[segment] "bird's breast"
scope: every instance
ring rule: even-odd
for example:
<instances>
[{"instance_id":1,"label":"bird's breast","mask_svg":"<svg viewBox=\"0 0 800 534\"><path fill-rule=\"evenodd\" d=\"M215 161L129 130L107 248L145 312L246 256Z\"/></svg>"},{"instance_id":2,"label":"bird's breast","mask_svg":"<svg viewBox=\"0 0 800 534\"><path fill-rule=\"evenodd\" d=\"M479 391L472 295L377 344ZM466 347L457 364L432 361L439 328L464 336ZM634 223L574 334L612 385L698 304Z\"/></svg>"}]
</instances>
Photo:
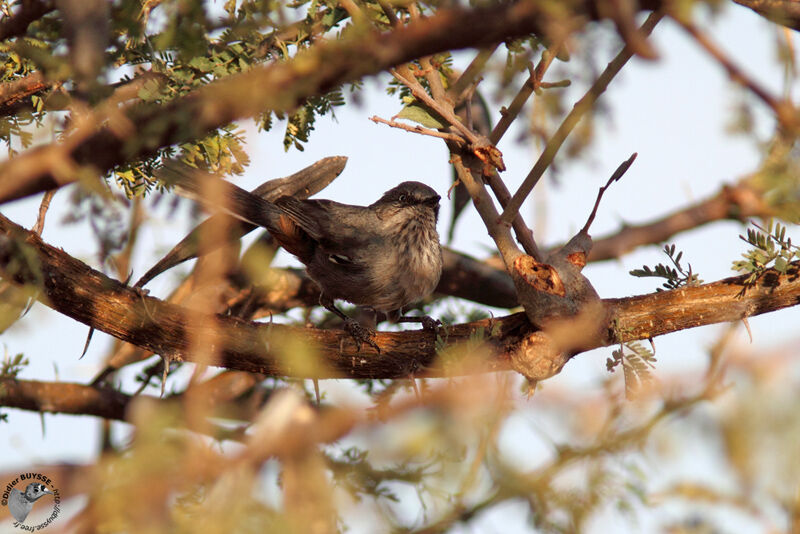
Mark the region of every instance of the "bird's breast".
<instances>
[{"instance_id":1,"label":"bird's breast","mask_svg":"<svg viewBox=\"0 0 800 534\"><path fill-rule=\"evenodd\" d=\"M434 291L440 279L442 267L442 256L438 236L435 227L435 221L421 220L409 220L394 232L391 246L386 249L392 251L375 262L374 284L380 288L376 293L382 296L371 306L382 311L393 311L423 299Z\"/></svg>"}]
</instances>

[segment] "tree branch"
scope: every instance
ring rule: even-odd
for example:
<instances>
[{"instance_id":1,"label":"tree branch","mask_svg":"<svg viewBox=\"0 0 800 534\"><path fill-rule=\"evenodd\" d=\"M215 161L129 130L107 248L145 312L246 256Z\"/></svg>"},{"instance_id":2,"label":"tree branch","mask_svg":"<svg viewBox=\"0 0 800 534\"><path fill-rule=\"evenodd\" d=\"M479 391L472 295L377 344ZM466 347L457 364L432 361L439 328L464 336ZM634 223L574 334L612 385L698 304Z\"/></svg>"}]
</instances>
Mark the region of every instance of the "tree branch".
<instances>
[{"instance_id":1,"label":"tree branch","mask_svg":"<svg viewBox=\"0 0 800 534\"><path fill-rule=\"evenodd\" d=\"M793 0L733 0L733 2L742 6L749 8L769 20L775 23L795 30L800 32L800 4Z\"/></svg>"},{"instance_id":2,"label":"tree branch","mask_svg":"<svg viewBox=\"0 0 800 534\"><path fill-rule=\"evenodd\" d=\"M184 97L178 98L165 105L147 104L126 109L126 118L136 126L128 136L104 126L85 138L67 137L63 143L35 148L0 166L0 203L75 182L78 172L64 172L65 163L73 160L78 166L91 165L102 174L120 163L154 155L159 148L198 138L219 127L241 118L252 116L268 110L289 112L309 96L324 94L343 83L361 78L417 58L447 50L487 46L510 38L536 33L544 36L549 25L573 24L578 28L590 16L597 16L593 2L576 3L574 15L556 15L532 2L503 3L491 7L470 9L442 9L432 16L385 33L367 32L346 40L325 42L300 53L290 61L278 62L212 83ZM472 31L480 26L481 32Z\"/></svg>"},{"instance_id":3,"label":"tree branch","mask_svg":"<svg viewBox=\"0 0 800 534\"><path fill-rule=\"evenodd\" d=\"M570 112L564 119L556 131L547 142L545 148L522 184L505 207L500 219L503 224L510 224L519 211L520 207L554 159L563 143L580 120L593 106L595 102L605 91L610 83L635 52L626 45L621 52L612 60L583 97L577 101ZM664 15L658 13L652 13L639 30L643 36L649 36L652 31Z\"/></svg>"},{"instance_id":4,"label":"tree branch","mask_svg":"<svg viewBox=\"0 0 800 534\"><path fill-rule=\"evenodd\" d=\"M789 99L775 96L766 88L733 62L731 58L703 31L694 24L679 18L673 18L677 23L682 26L687 33L694 38L695 42L720 64L726 71L732 81L747 89L757 97L772 110L780 124L790 131L795 131L798 125L797 110Z\"/></svg>"},{"instance_id":5,"label":"tree branch","mask_svg":"<svg viewBox=\"0 0 800 534\"><path fill-rule=\"evenodd\" d=\"M348 333L338 330L325 330L248 322L235 318L195 311L146 296L96 271L62 251L45 244L38 237L0 216L0 271L6 280L19 284L36 284L40 290L39 299L53 309L78 321L157 354L177 360L191 360L191 340L213 328L219 360L216 364L222 367L267 375L369 378L378 377L405 377L416 369L430 366L435 356L435 338L423 330L408 332L381 332L376 338L381 350L380 356L365 348L360 354ZM497 324L487 342L497 346L500 354L507 354L514 342L511 331L520 331L527 323L522 315L516 315L499 322L491 320L452 327L447 337L451 342L466 341L479 330L487 331ZM282 357L278 344L271 344L270 340L304 338L320 355L320 364L312 367ZM488 364L493 369L509 368L500 358ZM442 370L430 369L432 374L441 374Z\"/></svg>"},{"instance_id":6,"label":"tree branch","mask_svg":"<svg viewBox=\"0 0 800 534\"><path fill-rule=\"evenodd\" d=\"M758 191L749 186L745 180L735 184L723 186L721 190L709 198L646 224L630 226L625 226L616 233L595 240L587 261L602 261L617 258L641 246L662 243L678 233L694 229L712 222L726 219L743 221L753 217L771 217L771 210Z\"/></svg>"},{"instance_id":7,"label":"tree branch","mask_svg":"<svg viewBox=\"0 0 800 534\"><path fill-rule=\"evenodd\" d=\"M213 311L243 318L254 319L267 317L298 307L313 307L318 305L320 295L318 286L308 277L303 269L271 269L265 278L273 282L268 286L254 286L252 279L238 269L226 277L229 286L224 288L216 287L213 292L220 297ZM444 267L436 293L453 296L494 307L507 309L519 306L512 280L505 271L447 248L443 248ZM105 368L95 379L93 384L103 381L107 375L125 366L152 357L153 353L129 344L122 344L108 360ZM203 283L191 274L166 300L178 304L184 303L190 295L206 289Z\"/></svg>"},{"instance_id":8,"label":"tree branch","mask_svg":"<svg viewBox=\"0 0 800 534\"><path fill-rule=\"evenodd\" d=\"M45 89L52 87L55 83L46 81L40 72L35 72L16 80L0 84L0 116L5 116L14 113L20 106L22 100Z\"/></svg>"},{"instance_id":9,"label":"tree branch","mask_svg":"<svg viewBox=\"0 0 800 534\"><path fill-rule=\"evenodd\" d=\"M443 247L443 269L441 278L435 292L441 295L452 296L493 307L510 309L519 305L511 278L506 271L495 267L447 247ZM247 304L260 311L255 315L262 317L270 313L281 313L298 306L317 306L319 302L319 289L302 269L273 269L269 277L276 276L275 284L270 287L253 288L252 281L242 273L236 272L229 277L233 291L237 294L229 296L229 304L234 310L242 301L251 297L255 299Z\"/></svg>"},{"instance_id":10,"label":"tree branch","mask_svg":"<svg viewBox=\"0 0 800 534\"><path fill-rule=\"evenodd\" d=\"M98 416L107 419L126 421L127 408L136 396L123 393L114 389L66 382L50 382L1 378L0 383L0 406L44 413L51 413ZM234 371L228 371L219 374L178 394L169 396L165 401L177 402L191 394L193 403L200 401L205 407L214 407L238 398L252 387L258 381L258 375ZM153 396L141 395L141 397L156 400Z\"/></svg>"},{"instance_id":11,"label":"tree branch","mask_svg":"<svg viewBox=\"0 0 800 534\"><path fill-rule=\"evenodd\" d=\"M132 397L112 389L101 389L74 383L5 379L0 379L0 406L39 412L91 415L107 419L124 420L126 408Z\"/></svg>"},{"instance_id":12,"label":"tree branch","mask_svg":"<svg viewBox=\"0 0 800 534\"><path fill-rule=\"evenodd\" d=\"M508 108L502 108L500 119L493 129L489 136L489 141L495 145L499 142L518 115L527 100L534 91L539 90L544 75L561 48L563 43L559 42L543 51L541 59L534 69L532 69L528 80L524 83ZM534 239L532 231L526 224L519 211L513 218L512 225L518 240L523 246L526 252L539 262L545 261ZM511 194L507 187L494 169L485 178L503 210L511 200Z\"/></svg>"},{"instance_id":13,"label":"tree branch","mask_svg":"<svg viewBox=\"0 0 800 534\"><path fill-rule=\"evenodd\" d=\"M36 0L24 0L20 9L12 16L0 22L0 40L4 40L22 35L26 32L29 25L51 11L55 9L54 2L50 1Z\"/></svg>"},{"instance_id":14,"label":"tree branch","mask_svg":"<svg viewBox=\"0 0 800 534\"><path fill-rule=\"evenodd\" d=\"M621 299L608 299L591 315L547 325L547 332L534 330L523 313L451 326L441 336L451 345L483 338L486 354L479 367L459 368L459 361L437 362L434 336L425 331L381 332L375 338L382 351L379 355L366 346L360 353L346 332L254 323L223 316L211 316L145 296L94 270L62 251L43 243L40 238L0 216L0 271L5 279L17 284L37 284L41 291L38 298L56 311L126 341L173 359L192 361L191 342L207 328L214 329L214 346L219 356L215 366L267 375L328 378L398 378L414 372L418 376L443 376L467 372L519 369L536 381L558 373L572 353L626 341L648 338L692 327L735 320L796 305L800 297L800 269L793 263L785 276L771 269L743 294L745 276L733 277L705 285ZM319 357L318 366L282 355L280 339L305 339ZM577 329L575 321L591 320ZM576 340L575 331L587 333Z\"/></svg>"}]
</instances>

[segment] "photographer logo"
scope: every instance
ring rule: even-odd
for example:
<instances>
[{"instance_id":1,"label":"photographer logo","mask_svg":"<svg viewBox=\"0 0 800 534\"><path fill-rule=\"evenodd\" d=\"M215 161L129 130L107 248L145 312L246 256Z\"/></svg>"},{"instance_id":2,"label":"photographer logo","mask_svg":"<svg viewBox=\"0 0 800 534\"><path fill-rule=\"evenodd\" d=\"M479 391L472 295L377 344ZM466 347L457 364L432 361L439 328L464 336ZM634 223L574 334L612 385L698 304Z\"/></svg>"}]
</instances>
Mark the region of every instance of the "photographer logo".
<instances>
[{"instance_id":1,"label":"photographer logo","mask_svg":"<svg viewBox=\"0 0 800 534\"><path fill-rule=\"evenodd\" d=\"M60 495L58 489L54 488L51 480L40 473L22 473L3 487L1 505L7 506L11 515L15 519L13 526L24 531L39 531L50 525L57 517L60 511ZM35 504L38 511L43 508L52 507L52 512L46 520L38 524L33 524L27 519Z\"/></svg>"}]
</instances>

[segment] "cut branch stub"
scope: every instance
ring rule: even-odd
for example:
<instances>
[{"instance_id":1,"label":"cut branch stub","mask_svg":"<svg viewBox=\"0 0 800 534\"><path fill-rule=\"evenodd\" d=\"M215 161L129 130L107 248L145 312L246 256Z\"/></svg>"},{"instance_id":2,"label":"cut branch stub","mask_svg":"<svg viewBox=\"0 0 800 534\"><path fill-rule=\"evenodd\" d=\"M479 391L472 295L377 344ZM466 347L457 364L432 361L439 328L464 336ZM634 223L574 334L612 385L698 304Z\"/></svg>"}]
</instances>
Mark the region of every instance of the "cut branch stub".
<instances>
[{"instance_id":1,"label":"cut branch stub","mask_svg":"<svg viewBox=\"0 0 800 534\"><path fill-rule=\"evenodd\" d=\"M544 263L537 262L529 256L518 258L514 262L512 275L522 304L530 321L537 327L545 329L547 323L584 312L598 303L601 299L590 282L581 272L585 266L593 243L588 231L594 219L604 194L612 184L620 179L635 161L637 154L633 153L626 161L620 164L604 186L600 188L593 208L583 228L561 248L550 253L545 259ZM592 317L600 317L596 314L588 314Z\"/></svg>"},{"instance_id":2,"label":"cut branch stub","mask_svg":"<svg viewBox=\"0 0 800 534\"><path fill-rule=\"evenodd\" d=\"M514 267L516 275L522 277L525 282L534 289L545 293L564 297L566 293L562 280L554 268L548 264L537 262L532 256L524 255L517 258L514 262Z\"/></svg>"},{"instance_id":3,"label":"cut branch stub","mask_svg":"<svg viewBox=\"0 0 800 534\"><path fill-rule=\"evenodd\" d=\"M501 151L496 146L492 145L488 138L481 136L480 142L476 143L471 147L474 155L484 163L484 175L488 175L492 170L494 168L501 172L506 170Z\"/></svg>"},{"instance_id":4,"label":"cut branch stub","mask_svg":"<svg viewBox=\"0 0 800 534\"><path fill-rule=\"evenodd\" d=\"M586 304L599 301L599 297L591 284L581 272L586 263L586 259L591 249L592 241L587 232L581 231L562 247L548 255L544 263L538 262L530 256L521 256L514 261L512 274L520 301L531 323L539 328L544 327L545 323L552 319L576 315Z\"/></svg>"}]
</instances>

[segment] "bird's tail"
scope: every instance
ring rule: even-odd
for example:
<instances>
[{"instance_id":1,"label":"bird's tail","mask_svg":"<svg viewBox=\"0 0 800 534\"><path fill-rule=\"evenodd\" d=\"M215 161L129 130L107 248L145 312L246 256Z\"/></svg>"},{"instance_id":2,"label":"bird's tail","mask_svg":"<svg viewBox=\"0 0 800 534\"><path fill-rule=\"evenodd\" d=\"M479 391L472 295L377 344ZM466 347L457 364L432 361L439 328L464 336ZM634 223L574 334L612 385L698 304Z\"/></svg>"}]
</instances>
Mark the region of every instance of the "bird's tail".
<instances>
[{"instance_id":1,"label":"bird's tail","mask_svg":"<svg viewBox=\"0 0 800 534\"><path fill-rule=\"evenodd\" d=\"M193 168L178 162L172 162L159 170L159 174L166 182L175 186L175 190L182 196L199 202L212 209L218 210L244 222L269 229L276 228L279 224L279 219L281 212L274 204L258 196L218 177L198 169Z\"/></svg>"}]
</instances>

